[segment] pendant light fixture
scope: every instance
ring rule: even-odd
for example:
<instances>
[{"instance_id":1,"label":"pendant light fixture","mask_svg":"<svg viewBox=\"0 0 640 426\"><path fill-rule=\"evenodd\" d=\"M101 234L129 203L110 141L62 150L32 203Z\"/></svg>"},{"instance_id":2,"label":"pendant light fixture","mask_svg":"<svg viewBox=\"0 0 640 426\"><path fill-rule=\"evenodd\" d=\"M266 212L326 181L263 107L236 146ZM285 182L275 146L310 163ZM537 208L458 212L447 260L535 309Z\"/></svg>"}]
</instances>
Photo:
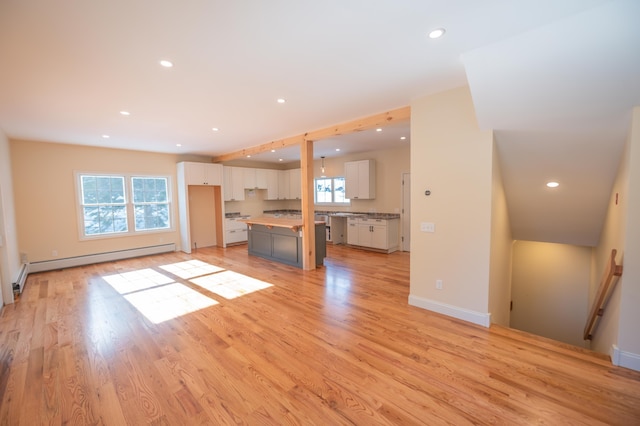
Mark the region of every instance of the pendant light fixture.
<instances>
[{"instance_id":1,"label":"pendant light fixture","mask_svg":"<svg viewBox=\"0 0 640 426\"><path fill-rule=\"evenodd\" d=\"M325 175L325 171L324 162L325 157L323 156L321 156L321 169L322 177L326 176Z\"/></svg>"}]
</instances>

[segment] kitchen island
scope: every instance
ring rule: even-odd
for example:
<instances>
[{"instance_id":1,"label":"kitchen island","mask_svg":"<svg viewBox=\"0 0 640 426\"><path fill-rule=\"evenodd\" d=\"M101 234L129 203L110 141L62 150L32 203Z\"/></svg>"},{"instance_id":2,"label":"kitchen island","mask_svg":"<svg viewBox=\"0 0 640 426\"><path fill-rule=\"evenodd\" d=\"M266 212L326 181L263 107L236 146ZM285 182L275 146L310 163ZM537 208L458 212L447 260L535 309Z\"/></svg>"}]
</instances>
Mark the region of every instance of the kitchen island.
<instances>
[{"instance_id":1,"label":"kitchen island","mask_svg":"<svg viewBox=\"0 0 640 426\"><path fill-rule=\"evenodd\" d=\"M249 254L301 268L303 267L302 243L302 231L303 223L301 219L291 219L267 217L259 217L248 219L240 219L239 221L246 222L249 228L248 235L248 248ZM323 260L326 255L325 221L314 221L315 237L316 266L323 265Z\"/></svg>"}]
</instances>

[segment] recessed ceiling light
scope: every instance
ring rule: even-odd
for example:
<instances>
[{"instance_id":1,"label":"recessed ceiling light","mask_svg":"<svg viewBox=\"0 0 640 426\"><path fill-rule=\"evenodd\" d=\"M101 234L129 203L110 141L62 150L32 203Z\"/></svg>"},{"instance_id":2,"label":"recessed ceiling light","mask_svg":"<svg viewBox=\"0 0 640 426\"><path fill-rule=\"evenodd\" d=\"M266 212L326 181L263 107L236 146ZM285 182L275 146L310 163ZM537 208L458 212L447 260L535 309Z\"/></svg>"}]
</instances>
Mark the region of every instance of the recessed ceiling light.
<instances>
[{"instance_id":1,"label":"recessed ceiling light","mask_svg":"<svg viewBox=\"0 0 640 426\"><path fill-rule=\"evenodd\" d=\"M176 144L177 147L181 147L182 145L183 144L178 144L180 143Z\"/></svg>"},{"instance_id":2,"label":"recessed ceiling light","mask_svg":"<svg viewBox=\"0 0 640 426\"><path fill-rule=\"evenodd\" d=\"M336 148L336 150L338 153L341 149L340 148Z\"/></svg>"},{"instance_id":3,"label":"recessed ceiling light","mask_svg":"<svg viewBox=\"0 0 640 426\"><path fill-rule=\"evenodd\" d=\"M382 132L382 128L378 128L377 127L376 132Z\"/></svg>"},{"instance_id":4,"label":"recessed ceiling light","mask_svg":"<svg viewBox=\"0 0 640 426\"><path fill-rule=\"evenodd\" d=\"M406 138L407 137L403 136L399 138L402 140L406 140Z\"/></svg>"},{"instance_id":5,"label":"recessed ceiling light","mask_svg":"<svg viewBox=\"0 0 640 426\"><path fill-rule=\"evenodd\" d=\"M107 139L111 138L110 137L109 135L105 134L104 135L103 133L102 138Z\"/></svg>"},{"instance_id":6,"label":"recessed ceiling light","mask_svg":"<svg viewBox=\"0 0 640 426\"><path fill-rule=\"evenodd\" d=\"M171 61L165 60L161 60L160 63L160 65L166 68L170 68L173 67L173 63Z\"/></svg>"},{"instance_id":7,"label":"recessed ceiling light","mask_svg":"<svg viewBox=\"0 0 640 426\"><path fill-rule=\"evenodd\" d=\"M284 160L281 158L280 157L278 161L282 162Z\"/></svg>"},{"instance_id":8,"label":"recessed ceiling light","mask_svg":"<svg viewBox=\"0 0 640 426\"><path fill-rule=\"evenodd\" d=\"M278 98L277 101L278 103L282 104L286 102L285 99L281 98Z\"/></svg>"},{"instance_id":9,"label":"recessed ceiling light","mask_svg":"<svg viewBox=\"0 0 640 426\"><path fill-rule=\"evenodd\" d=\"M547 187L551 188L555 188L559 186L559 183L554 181L551 181L546 184Z\"/></svg>"},{"instance_id":10,"label":"recessed ceiling light","mask_svg":"<svg viewBox=\"0 0 640 426\"><path fill-rule=\"evenodd\" d=\"M214 127L213 126L212 131L216 132L219 131L219 128Z\"/></svg>"},{"instance_id":11,"label":"recessed ceiling light","mask_svg":"<svg viewBox=\"0 0 640 426\"><path fill-rule=\"evenodd\" d=\"M251 155L246 155L246 158L251 158Z\"/></svg>"},{"instance_id":12,"label":"recessed ceiling light","mask_svg":"<svg viewBox=\"0 0 640 426\"><path fill-rule=\"evenodd\" d=\"M271 149L271 152L274 153L277 151L275 149Z\"/></svg>"},{"instance_id":13,"label":"recessed ceiling light","mask_svg":"<svg viewBox=\"0 0 640 426\"><path fill-rule=\"evenodd\" d=\"M429 32L429 38L434 39L436 39L442 37L445 33L446 32L444 28L437 28Z\"/></svg>"},{"instance_id":14,"label":"recessed ceiling light","mask_svg":"<svg viewBox=\"0 0 640 426\"><path fill-rule=\"evenodd\" d=\"M120 111L120 114L124 116L129 116L130 114L130 112L126 111Z\"/></svg>"}]
</instances>

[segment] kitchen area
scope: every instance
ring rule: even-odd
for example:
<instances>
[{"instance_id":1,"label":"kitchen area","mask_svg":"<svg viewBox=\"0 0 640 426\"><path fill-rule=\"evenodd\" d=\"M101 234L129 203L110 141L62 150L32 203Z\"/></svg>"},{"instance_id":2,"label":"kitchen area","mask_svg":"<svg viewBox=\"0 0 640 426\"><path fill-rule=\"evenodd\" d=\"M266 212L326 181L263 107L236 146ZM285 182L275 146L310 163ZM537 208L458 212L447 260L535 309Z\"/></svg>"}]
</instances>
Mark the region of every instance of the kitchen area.
<instances>
[{"instance_id":1,"label":"kitchen area","mask_svg":"<svg viewBox=\"0 0 640 426\"><path fill-rule=\"evenodd\" d=\"M209 241L209 245L224 246L247 244L249 253L266 257L272 256L274 260L302 267L297 253L301 250L300 239L295 244L291 238L285 243L284 235L301 237L302 216L301 195L301 170L296 163L288 163L289 169L272 169L257 163L239 162L232 164L180 163L178 170L178 192L182 240L181 250L187 252L204 246L197 241ZM314 206L316 228L321 223L321 231L315 229L316 241L322 241L322 245L316 245L316 264L321 266L327 244L341 244L356 248L388 253L402 249L401 227L403 204L401 197L402 174L409 168L409 144L396 149L314 161L314 177L343 176L348 200L340 204L316 202ZM195 201L192 196L192 185L212 187L209 197L213 200L206 214L215 225L205 231L215 235L203 239L202 230L190 229L190 223L197 215L187 207ZM196 180L187 178L189 167L204 167L210 169L213 178ZM260 243L252 244L251 229L264 231L281 228L283 237L271 235L268 243L265 235L259 235ZM278 253L264 253L268 246L286 248ZM285 221L283 226L272 226L281 220ZM255 164L263 167L250 167Z\"/></svg>"}]
</instances>

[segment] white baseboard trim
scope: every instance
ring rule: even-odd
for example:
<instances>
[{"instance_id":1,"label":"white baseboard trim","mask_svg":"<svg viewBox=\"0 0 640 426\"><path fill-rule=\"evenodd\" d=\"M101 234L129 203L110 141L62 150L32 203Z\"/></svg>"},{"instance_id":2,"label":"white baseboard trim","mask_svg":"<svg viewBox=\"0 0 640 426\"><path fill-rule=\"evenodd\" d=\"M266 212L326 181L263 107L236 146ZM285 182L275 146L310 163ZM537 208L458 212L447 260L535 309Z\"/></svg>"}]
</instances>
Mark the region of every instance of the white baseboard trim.
<instances>
[{"instance_id":1,"label":"white baseboard trim","mask_svg":"<svg viewBox=\"0 0 640 426\"><path fill-rule=\"evenodd\" d=\"M613 365L623 367L637 371L640 371L640 355L634 353L628 352L621 350L616 344L612 345L610 354Z\"/></svg>"},{"instance_id":2,"label":"white baseboard trim","mask_svg":"<svg viewBox=\"0 0 640 426\"><path fill-rule=\"evenodd\" d=\"M45 261L29 263L29 273L48 271L111 261L162 253L171 252L175 251L176 247L174 243L160 245L102 253Z\"/></svg>"},{"instance_id":3,"label":"white baseboard trim","mask_svg":"<svg viewBox=\"0 0 640 426\"><path fill-rule=\"evenodd\" d=\"M485 327L490 327L490 313L482 313L458 307L416 296L410 295L409 298L409 305L415 306L421 308L442 314Z\"/></svg>"}]
</instances>

